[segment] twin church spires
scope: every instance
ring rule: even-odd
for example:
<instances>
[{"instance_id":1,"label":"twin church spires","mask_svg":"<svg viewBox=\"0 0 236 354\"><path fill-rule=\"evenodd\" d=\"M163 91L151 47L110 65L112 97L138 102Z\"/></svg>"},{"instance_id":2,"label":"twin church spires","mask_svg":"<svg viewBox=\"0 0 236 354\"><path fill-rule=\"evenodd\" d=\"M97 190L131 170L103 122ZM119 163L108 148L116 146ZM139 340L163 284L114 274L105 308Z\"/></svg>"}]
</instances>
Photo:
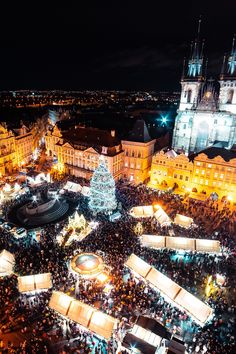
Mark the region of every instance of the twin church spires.
<instances>
[{"instance_id":1,"label":"twin church spires","mask_svg":"<svg viewBox=\"0 0 236 354\"><path fill-rule=\"evenodd\" d=\"M200 81L204 80L206 78L207 66L207 58L205 61L203 53L205 40L200 38L201 22L201 17L198 22L198 26L197 35L195 41L191 43L191 49L189 59L186 66L186 60L184 60L183 70L182 75L182 81L191 81L195 80ZM220 78L224 80L227 79L232 79L236 78L236 37L234 34L231 51L229 55L225 55L224 58Z\"/></svg>"}]
</instances>

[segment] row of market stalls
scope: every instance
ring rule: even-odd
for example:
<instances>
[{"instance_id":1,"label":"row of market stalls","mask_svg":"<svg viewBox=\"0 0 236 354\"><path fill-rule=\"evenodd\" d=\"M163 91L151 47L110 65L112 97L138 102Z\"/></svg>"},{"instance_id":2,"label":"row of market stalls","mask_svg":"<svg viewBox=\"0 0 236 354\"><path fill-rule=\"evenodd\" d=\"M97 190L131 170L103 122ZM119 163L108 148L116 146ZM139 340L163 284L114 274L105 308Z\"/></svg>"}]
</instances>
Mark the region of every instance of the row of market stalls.
<instances>
[{"instance_id":1,"label":"row of market stalls","mask_svg":"<svg viewBox=\"0 0 236 354\"><path fill-rule=\"evenodd\" d=\"M176 336L172 336L172 334L162 325L156 320L152 318L144 316L138 316L132 329L127 333L125 335L123 339L119 344L117 351L119 354L123 349L127 353L133 354L131 353L166 354L166 353L173 354L184 354L186 351L183 341Z\"/></svg>"},{"instance_id":2,"label":"row of market stalls","mask_svg":"<svg viewBox=\"0 0 236 354\"><path fill-rule=\"evenodd\" d=\"M155 235L151 235L143 234L140 239L142 246L157 249L165 248L178 250L193 251L199 252L214 253L218 254L221 253L221 248L219 240L202 239L198 239L183 237L174 237Z\"/></svg>"},{"instance_id":3,"label":"row of market stalls","mask_svg":"<svg viewBox=\"0 0 236 354\"><path fill-rule=\"evenodd\" d=\"M78 183L73 182L71 181L67 181L67 182L63 188L60 192L62 194L66 191L72 192L75 193L80 193L85 196L88 197L90 193L90 188L87 186L82 186Z\"/></svg>"},{"instance_id":4,"label":"row of market stalls","mask_svg":"<svg viewBox=\"0 0 236 354\"><path fill-rule=\"evenodd\" d=\"M159 291L167 301L172 303L175 306L186 312L195 322L201 326L204 326L207 321L212 317L213 311L209 306L187 291L180 286L172 280L146 262L136 255L132 254L128 259L125 265L137 276L142 278L146 282Z\"/></svg>"},{"instance_id":5,"label":"row of market stalls","mask_svg":"<svg viewBox=\"0 0 236 354\"><path fill-rule=\"evenodd\" d=\"M130 215L135 218L140 218L155 217L160 224L161 226L168 225L169 225L173 222L160 205L156 204L157 205L140 206L132 207L130 211ZM180 214L176 214L174 221L174 224L178 225L185 228L189 228L194 224L192 218Z\"/></svg>"},{"instance_id":6,"label":"row of market stalls","mask_svg":"<svg viewBox=\"0 0 236 354\"><path fill-rule=\"evenodd\" d=\"M117 327L118 321L114 318L104 313L89 305L75 299L62 292L57 291L53 291L49 304L49 307L67 318L81 325L87 329L104 338L108 341L111 337L113 332Z\"/></svg>"}]
</instances>

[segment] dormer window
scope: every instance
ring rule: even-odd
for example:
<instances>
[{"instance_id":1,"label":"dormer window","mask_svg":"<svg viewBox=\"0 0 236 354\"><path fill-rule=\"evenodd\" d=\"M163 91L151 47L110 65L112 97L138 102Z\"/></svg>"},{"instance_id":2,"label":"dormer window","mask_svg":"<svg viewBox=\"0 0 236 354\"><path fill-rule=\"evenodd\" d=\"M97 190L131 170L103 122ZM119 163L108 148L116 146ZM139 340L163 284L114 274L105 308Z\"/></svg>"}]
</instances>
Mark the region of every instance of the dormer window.
<instances>
[{"instance_id":1,"label":"dormer window","mask_svg":"<svg viewBox=\"0 0 236 354\"><path fill-rule=\"evenodd\" d=\"M103 146L102 149L102 154L107 154L107 147Z\"/></svg>"}]
</instances>

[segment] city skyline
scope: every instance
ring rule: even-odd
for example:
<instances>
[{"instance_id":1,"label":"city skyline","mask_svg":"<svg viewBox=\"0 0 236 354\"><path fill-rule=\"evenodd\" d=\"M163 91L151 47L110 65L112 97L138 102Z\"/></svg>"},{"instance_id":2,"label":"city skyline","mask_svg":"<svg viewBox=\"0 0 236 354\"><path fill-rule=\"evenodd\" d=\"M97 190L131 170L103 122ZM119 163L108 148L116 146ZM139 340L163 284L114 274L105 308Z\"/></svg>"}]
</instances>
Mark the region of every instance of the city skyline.
<instances>
[{"instance_id":1,"label":"city skyline","mask_svg":"<svg viewBox=\"0 0 236 354\"><path fill-rule=\"evenodd\" d=\"M167 90L180 90L179 82L181 75L183 59L189 55L191 41L195 39L198 19L202 15L202 23L201 36L206 39L204 51L209 60L208 69L209 76L219 77L224 53L230 51L233 36L236 32L233 17L236 6L233 1L227 2L227 13L223 15L222 8L209 0L206 5L201 1L197 3L183 1L179 4L160 4L150 1L144 6L136 2L110 4L106 1L89 7L89 4L56 6L42 6L35 11L30 7L20 4L16 6L13 13L8 4L2 7L1 32L1 73L0 90L33 89L71 89L75 90L88 89Z\"/></svg>"}]
</instances>

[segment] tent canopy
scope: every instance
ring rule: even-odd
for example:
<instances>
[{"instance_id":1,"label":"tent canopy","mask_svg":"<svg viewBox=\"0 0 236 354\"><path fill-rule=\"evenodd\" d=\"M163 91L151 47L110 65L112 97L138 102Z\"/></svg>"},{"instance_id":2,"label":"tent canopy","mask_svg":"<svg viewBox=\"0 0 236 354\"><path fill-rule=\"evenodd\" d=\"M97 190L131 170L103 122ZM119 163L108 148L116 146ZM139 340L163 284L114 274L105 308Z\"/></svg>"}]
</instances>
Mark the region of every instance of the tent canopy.
<instances>
[{"instance_id":1,"label":"tent canopy","mask_svg":"<svg viewBox=\"0 0 236 354\"><path fill-rule=\"evenodd\" d=\"M61 292L57 291L53 291L52 296L49 303L49 307L72 320L76 322L100 336L105 338L107 341L111 338L113 330L116 325L117 321L116 319L96 309Z\"/></svg>"},{"instance_id":2,"label":"tent canopy","mask_svg":"<svg viewBox=\"0 0 236 354\"><path fill-rule=\"evenodd\" d=\"M75 193L80 192L81 192L82 188L82 186L80 184L69 181L67 181L67 182L63 188L64 189Z\"/></svg>"},{"instance_id":3,"label":"tent canopy","mask_svg":"<svg viewBox=\"0 0 236 354\"><path fill-rule=\"evenodd\" d=\"M189 228L190 228L193 223L193 219L189 217L179 214L176 214L174 221L174 223L182 227Z\"/></svg>"},{"instance_id":4,"label":"tent canopy","mask_svg":"<svg viewBox=\"0 0 236 354\"><path fill-rule=\"evenodd\" d=\"M196 322L202 326L209 318L213 312L211 308L206 304L201 301L193 295L188 292L176 283L153 267L134 254L131 254L127 261L125 265L140 276L146 281L168 298L166 299L174 302L175 306L179 307L193 317Z\"/></svg>"},{"instance_id":5,"label":"tent canopy","mask_svg":"<svg viewBox=\"0 0 236 354\"><path fill-rule=\"evenodd\" d=\"M219 253L221 252L220 246L220 242L216 240L196 239L189 238L185 237L174 237L154 235L149 235L143 234L145 235L140 236L140 241L141 239L142 246L156 249L163 248L173 249L177 250L194 251L200 252Z\"/></svg>"},{"instance_id":6,"label":"tent canopy","mask_svg":"<svg viewBox=\"0 0 236 354\"><path fill-rule=\"evenodd\" d=\"M13 273L14 263L15 265L15 259L14 255L9 252L8 251L4 249L0 254L0 276L3 276L8 275Z\"/></svg>"},{"instance_id":7,"label":"tent canopy","mask_svg":"<svg viewBox=\"0 0 236 354\"><path fill-rule=\"evenodd\" d=\"M155 216L161 226L165 224L169 224L171 223L171 219L169 217L162 208L161 206L157 205L150 205L146 206L138 206L134 207L130 210L130 214L134 217L137 218L143 217L141 218L151 217Z\"/></svg>"},{"instance_id":8,"label":"tent canopy","mask_svg":"<svg viewBox=\"0 0 236 354\"><path fill-rule=\"evenodd\" d=\"M45 289L48 289L52 287L51 274L49 273L44 273L40 274L24 276L19 276L18 279L18 288L20 293L34 291Z\"/></svg>"}]
</instances>

